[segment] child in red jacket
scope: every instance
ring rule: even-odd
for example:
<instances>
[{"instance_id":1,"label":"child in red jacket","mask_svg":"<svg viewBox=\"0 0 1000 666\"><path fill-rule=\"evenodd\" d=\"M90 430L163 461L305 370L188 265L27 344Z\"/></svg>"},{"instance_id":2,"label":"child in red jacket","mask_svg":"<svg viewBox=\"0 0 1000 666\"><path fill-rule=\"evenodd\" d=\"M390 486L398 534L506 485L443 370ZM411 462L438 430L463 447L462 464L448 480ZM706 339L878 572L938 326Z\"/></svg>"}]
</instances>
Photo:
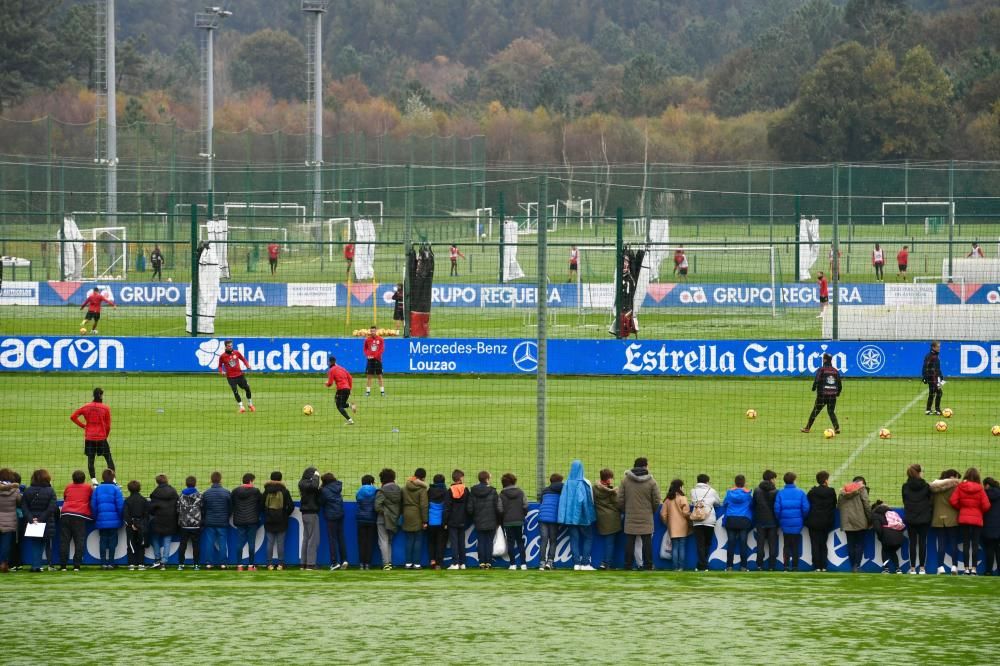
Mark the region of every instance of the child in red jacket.
<instances>
[{"instance_id":1,"label":"child in red jacket","mask_svg":"<svg viewBox=\"0 0 1000 666\"><path fill-rule=\"evenodd\" d=\"M991 505L983 487L977 468L970 467L966 472L961 483L957 486L949 499L950 504L959 511L958 520L966 575L976 575L978 567L977 557L980 538L983 526L983 516L990 509Z\"/></svg>"}]
</instances>

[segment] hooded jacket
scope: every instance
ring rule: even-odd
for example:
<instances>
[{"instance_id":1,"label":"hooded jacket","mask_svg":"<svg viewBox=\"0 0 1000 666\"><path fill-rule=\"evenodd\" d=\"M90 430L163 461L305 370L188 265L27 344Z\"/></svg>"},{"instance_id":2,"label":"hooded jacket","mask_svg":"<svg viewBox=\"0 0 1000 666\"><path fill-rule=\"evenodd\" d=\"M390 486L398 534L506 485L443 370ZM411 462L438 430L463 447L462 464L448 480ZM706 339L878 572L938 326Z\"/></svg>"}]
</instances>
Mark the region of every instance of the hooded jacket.
<instances>
[{"instance_id":1,"label":"hooded jacket","mask_svg":"<svg viewBox=\"0 0 1000 666\"><path fill-rule=\"evenodd\" d=\"M557 517L558 523L565 525L588 526L596 522L596 514L591 483L585 478L583 463L579 460L574 460L571 466L569 477L564 483L563 491L560 496Z\"/></svg>"},{"instance_id":2,"label":"hooded jacket","mask_svg":"<svg viewBox=\"0 0 1000 666\"><path fill-rule=\"evenodd\" d=\"M453 483L448 490L445 501L443 521L446 526L450 528L463 528L466 526L470 493L464 483Z\"/></svg>"},{"instance_id":3,"label":"hooded jacket","mask_svg":"<svg viewBox=\"0 0 1000 666\"><path fill-rule=\"evenodd\" d=\"M888 522L885 515L892 508L885 504L880 504L872 510L872 524L877 536L885 548L899 548L904 543L905 537L905 530L894 530L887 527Z\"/></svg>"},{"instance_id":4,"label":"hooded jacket","mask_svg":"<svg viewBox=\"0 0 1000 666\"><path fill-rule=\"evenodd\" d=\"M717 521L717 515L714 507L721 506L721 500L716 490L706 483L698 483L691 489L690 505L695 508L700 501L708 510L708 514L704 520L698 521L692 520L692 524L695 526L714 527Z\"/></svg>"},{"instance_id":5,"label":"hooded jacket","mask_svg":"<svg viewBox=\"0 0 1000 666\"><path fill-rule=\"evenodd\" d=\"M976 482L965 480L956 487L949 500L951 506L958 510L958 524L983 527L984 522L984 514L992 507L982 485Z\"/></svg>"},{"instance_id":6,"label":"hooded jacket","mask_svg":"<svg viewBox=\"0 0 1000 666\"><path fill-rule=\"evenodd\" d=\"M298 484L298 488L300 493L300 511L304 514L314 514L319 513L322 503L322 497L320 489L320 478L317 473L317 468L310 466L305 469L301 479Z\"/></svg>"},{"instance_id":7,"label":"hooded jacket","mask_svg":"<svg viewBox=\"0 0 1000 666\"><path fill-rule=\"evenodd\" d=\"M829 531L834 528L837 503L837 493L835 489L824 485L816 485L807 494L807 499L809 503L809 511L805 520L806 527L815 530Z\"/></svg>"},{"instance_id":8,"label":"hooded jacket","mask_svg":"<svg viewBox=\"0 0 1000 666\"><path fill-rule=\"evenodd\" d=\"M231 491L234 527L258 525L260 521L260 516L263 508L261 491L250 483L242 484Z\"/></svg>"},{"instance_id":9,"label":"hooded jacket","mask_svg":"<svg viewBox=\"0 0 1000 666\"><path fill-rule=\"evenodd\" d=\"M505 487L500 493L501 513L502 526L522 526L526 518L528 509L528 503L525 493L515 485Z\"/></svg>"},{"instance_id":10,"label":"hooded jacket","mask_svg":"<svg viewBox=\"0 0 1000 666\"><path fill-rule=\"evenodd\" d=\"M420 532L428 521L429 504L428 499L428 486L426 481L411 476L405 483L402 491L403 531L408 532Z\"/></svg>"},{"instance_id":11,"label":"hooded jacket","mask_svg":"<svg viewBox=\"0 0 1000 666\"><path fill-rule=\"evenodd\" d=\"M485 483L480 483L470 488L470 496L469 509L476 531L489 531L496 530L499 524L501 512L500 500L496 488Z\"/></svg>"},{"instance_id":12,"label":"hooded jacket","mask_svg":"<svg viewBox=\"0 0 1000 666\"><path fill-rule=\"evenodd\" d=\"M956 527L958 523L958 510L951 505L950 497L961 481L957 478L937 479L929 484L932 495L932 515L931 526L935 528Z\"/></svg>"},{"instance_id":13,"label":"hooded jacket","mask_svg":"<svg viewBox=\"0 0 1000 666\"><path fill-rule=\"evenodd\" d=\"M282 481L270 480L265 483L261 501L264 515L264 527L267 532L280 534L287 531L290 517L294 511L294 503L290 492ZM280 497L281 504L280 508L271 505L277 505Z\"/></svg>"},{"instance_id":14,"label":"hooded jacket","mask_svg":"<svg viewBox=\"0 0 1000 666\"><path fill-rule=\"evenodd\" d=\"M14 483L5 483L0 485L0 532L13 532L18 529L17 512L17 506L20 500L20 489L18 485Z\"/></svg>"},{"instance_id":15,"label":"hooded jacket","mask_svg":"<svg viewBox=\"0 0 1000 666\"><path fill-rule=\"evenodd\" d=\"M200 529L204 523L204 512L203 495L198 491L196 487L185 487L181 492L178 501L178 526L182 529Z\"/></svg>"},{"instance_id":16,"label":"hooded jacket","mask_svg":"<svg viewBox=\"0 0 1000 666\"><path fill-rule=\"evenodd\" d=\"M152 532L163 536L175 534L177 529L177 506L178 494L174 488L166 483L157 486L150 495L149 512L152 519Z\"/></svg>"},{"instance_id":17,"label":"hooded jacket","mask_svg":"<svg viewBox=\"0 0 1000 666\"><path fill-rule=\"evenodd\" d=\"M377 490L374 485L369 484L360 486L356 494L357 514L356 519L359 524L375 524L377 519L375 508L375 501Z\"/></svg>"},{"instance_id":18,"label":"hooded jacket","mask_svg":"<svg viewBox=\"0 0 1000 666\"><path fill-rule=\"evenodd\" d=\"M101 529L116 529L121 527L123 523L124 507L124 498L121 490L115 483L103 482L93 489L90 502L96 528Z\"/></svg>"},{"instance_id":19,"label":"hooded jacket","mask_svg":"<svg viewBox=\"0 0 1000 666\"><path fill-rule=\"evenodd\" d=\"M739 518L745 518L747 529L752 523L752 510L753 500L751 491L744 487L734 487L727 490L723 504L725 514L723 522L726 527L735 527L734 519Z\"/></svg>"},{"instance_id":20,"label":"hooded jacket","mask_svg":"<svg viewBox=\"0 0 1000 666\"><path fill-rule=\"evenodd\" d=\"M551 483L542 491L538 517L539 522L546 523L558 523L558 513L559 499L563 490L564 482L559 481Z\"/></svg>"},{"instance_id":21,"label":"hooded jacket","mask_svg":"<svg viewBox=\"0 0 1000 666\"><path fill-rule=\"evenodd\" d=\"M378 519L376 522L380 522L385 525L386 529L393 532L397 530L402 507L402 492L399 486L394 482L389 482L378 488L375 498L375 509Z\"/></svg>"},{"instance_id":22,"label":"hooded jacket","mask_svg":"<svg viewBox=\"0 0 1000 666\"><path fill-rule=\"evenodd\" d=\"M428 490L428 527L444 527L444 520L445 504L447 500L448 490L443 482L432 483Z\"/></svg>"},{"instance_id":23,"label":"hooded jacket","mask_svg":"<svg viewBox=\"0 0 1000 666\"><path fill-rule=\"evenodd\" d=\"M657 483L646 468L634 468L625 472L619 488L618 507L624 514L624 534L636 535L653 534L653 519L660 505L660 491Z\"/></svg>"},{"instance_id":24,"label":"hooded jacket","mask_svg":"<svg viewBox=\"0 0 1000 666\"><path fill-rule=\"evenodd\" d=\"M866 487L860 482L852 482L844 485L838 499L838 507L840 511L841 527L845 532L867 530L871 522L871 508Z\"/></svg>"},{"instance_id":25,"label":"hooded jacket","mask_svg":"<svg viewBox=\"0 0 1000 666\"><path fill-rule=\"evenodd\" d=\"M922 477L909 478L902 486L901 492L906 523L913 526L930 525L932 517L932 496L929 484Z\"/></svg>"},{"instance_id":26,"label":"hooded jacket","mask_svg":"<svg viewBox=\"0 0 1000 666\"><path fill-rule=\"evenodd\" d=\"M599 482L592 487L597 521L597 529L599 534L603 536L619 533L622 529L622 517L618 507L618 490Z\"/></svg>"},{"instance_id":27,"label":"hooded jacket","mask_svg":"<svg viewBox=\"0 0 1000 666\"><path fill-rule=\"evenodd\" d=\"M775 514L782 532L786 534L796 534L801 533L805 518L810 508L806 493L792 483L786 485L777 493L775 501Z\"/></svg>"},{"instance_id":28,"label":"hooded jacket","mask_svg":"<svg viewBox=\"0 0 1000 666\"><path fill-rule=\"evenodd\" d=\"M324 483L321 489L321 494L323 505L323 510L326 520L338 520L343 519L345 515L342 490L343 490L343 482L338 479L335 479L327 483Z\"/></svg>"},{"instance_id":29,"label":"hooded jacket","mask_svg":"<svg viewBox=\"0 0 1000 666\"><path fill-rule=\"evenodd\" d=\"M232 513L232 503L230 491L219 484L212 484L212 486L202 493L202 497L204 516L204 526L214 528L227 527Z\"/></svg>"},{"instance_id":30,"label":"hooded jacket","mask_svg":"<svg viewBox=\"0 0 1000 666\"><path fill-rule=\"evenodd\" d=\"M1000 488L992 487L987 487L985 491L990 504L990 508L984 516L984 520L982 536L985 539L1000 539Z\"/></svg>"},{"instance_id":31,"label":"hooded jacket","mask_svg":"<svg viewBox=\"0 0 1000 666\"><path fill-rule=\"evenodd\" d=\"M753 494L754 504L753 510L756 526L762 528L777 527L777 520L774 510L774 504L777 493L777 489L773 481L766 481L762 480Z\"/></svg>"},{"instance_id":32,"label":"hooded jacket","mask_svg":"<svg viewBox=\"0 0 1000 666\"><path fill-rule=\"evenodd\" d=\"M36 519L40 523L45 523L45 538L53 537L57 513L57 500L55 491L49 483L41 486L32 485L27 487L23 493L21 503L25 521L29 523Z\"/></svg>"}]
</instances>

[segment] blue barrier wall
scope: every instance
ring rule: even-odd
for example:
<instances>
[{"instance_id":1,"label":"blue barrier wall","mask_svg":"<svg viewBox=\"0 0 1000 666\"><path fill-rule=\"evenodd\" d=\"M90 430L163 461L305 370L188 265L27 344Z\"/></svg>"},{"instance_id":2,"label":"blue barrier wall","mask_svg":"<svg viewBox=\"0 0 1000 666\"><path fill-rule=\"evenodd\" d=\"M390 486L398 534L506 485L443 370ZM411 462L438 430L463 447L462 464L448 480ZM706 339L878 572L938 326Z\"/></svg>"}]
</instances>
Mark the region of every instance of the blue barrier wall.
<instances>
[{"instance_id":1,"label":"blue barrier wall","mask_svg":"<svg viewBox=\"0 0 1000 666\"><path fill-rule=\"evenodd\" d=\"M829 570L849 571L846 537L840 529L838 516L837 528L827 538ZM538 504L531 504L525 527L529 565L537 568L540 543L538 527ZM296 507L286 535L286 565L297 565L300 560L301 538L301 515ZM358 564L358 548L356 524L356 503L345 502L345 533L351 566ZM866 533L862 570L875 572L880 570L883 559L880 545L871 530ZM727 537L722 524L716 526L709 558L710 568L718 570L725 568ZM653 562L656 569L671 569L673 563L660 557L666 530L657 518L653 538ZM568 534L561 529L558 541L555 562L557 567L572 567L572 559ZM97 530L91 529L86 540L85 564L98 564L99 540ZM321 514L321 540L318 551L317 564L328 567L330 560L326 526ZM475 530L466 530L466 566L477 566ZM405 562L404 537L400 531L393 542L393 563L398 566ZM812 556L808 535L803 533L800 569L812 569ZM933 571L939 564L935 550L936 534L932 529L929 536L928 571ZM264 528L259 527L256 537L256 564L265 564ZM625 536L618 534L613 561L616 568L623 567ZM120 565L127 562L125 534L121 529L115 558ZM604 560L603 545L595 530L592 557L595 566ZM237 542L235 529L230 529L227 547L228 563L236 563L235 546ZM697 561L694 539L688 538L687 567L692 569ZM750 568L755 569L756 537L751 533L748 543L750 551ZM175 539L170 547L170 563L177 563L179 542ZM901 564L907 563L908 545L904 544L899 554ZM382 566L378 548L373 547L373 565ZM422 551L422 565L428 565L426 536ZM502 558L496 558L495 566L506 566L510 563ZM783 552L783 539L779 539L780 549L778 556L779 568ZM201 552L203 563L207 555L203 538ZM944 562L949 565L955 561L953 552ZM146 562L151 563L151 550L146 550ZM448 549L445 564L451 564L450 553ZM59 553L57 538L52 552ZM246 558L246 548L241 556Z\"/></svg>"}]
</instances>

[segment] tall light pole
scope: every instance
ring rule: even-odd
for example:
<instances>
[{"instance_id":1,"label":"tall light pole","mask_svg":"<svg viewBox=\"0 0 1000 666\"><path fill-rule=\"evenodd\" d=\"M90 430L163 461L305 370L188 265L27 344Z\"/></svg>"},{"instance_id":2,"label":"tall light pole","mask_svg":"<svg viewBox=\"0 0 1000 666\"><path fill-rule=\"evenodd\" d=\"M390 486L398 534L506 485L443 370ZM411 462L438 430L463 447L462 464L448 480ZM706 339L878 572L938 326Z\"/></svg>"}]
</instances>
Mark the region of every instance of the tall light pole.
<instances>
[{"instance_id":1,"label":"tall light pole","mask_svg":"<svg viewBox=\"0 0 1000 666\"><path fill-rule=\"evenodd\" d=\"M96 118L98 123L97 141L95 162L99 165L106 167L106 189L105 216L115 223L117 211L117 138L115 6L115 0L98 0L96 7L96 28L98 35L104 37L102 44L98 39L95 67L97 78ZM103 116L104 123L104 141L102 141L100 124Z\"/></svg>"},{"instance_id":2,"label":"tall light pole","mask_svg":"<svg viewBox=\"0 0 1000 666\"><path fill-rule=\"evenodd\" d=\"M202 109L203 152L199 156L206 160L206 191L210 192L214 191L214 171L213 167L214 157L213 132L214 128L214 31L220 27L221 20L232 15L232 12L217 6L213 6L195 14L195 27L204 31L202 38L202 71L201 75ZM210 217L213 211L209 211Z\"/></svg>"},{"instance_id":3,"label":"tall light pole","mask_svg":"<svg viewBox=\"0 0 1000 666\"><path fill-rule=\"evenodd\" d=\"M312 213L314 222L320 222L323 210L322 181L323 144L322 36L322 17L327 8L328 0L302 0L301 8L311 20L312 25L307 25L307 56L309 72L307 78L307 94L309 109L307 124L308 133L311 137L311 143L307 151L306 164L313 167L313 200Z\"/></svg>"}]
</instances>

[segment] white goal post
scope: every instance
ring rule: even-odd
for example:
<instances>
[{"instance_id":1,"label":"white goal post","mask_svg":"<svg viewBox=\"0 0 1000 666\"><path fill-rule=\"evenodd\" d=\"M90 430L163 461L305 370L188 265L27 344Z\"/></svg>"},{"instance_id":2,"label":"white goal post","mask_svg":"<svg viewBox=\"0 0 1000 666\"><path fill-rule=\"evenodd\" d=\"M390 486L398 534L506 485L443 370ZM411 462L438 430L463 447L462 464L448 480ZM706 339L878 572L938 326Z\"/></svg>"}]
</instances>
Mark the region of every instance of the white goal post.
<instances>
[{"instance_id":1,"label":"white goal post","mask_svg":"<svg viewBox=\"0 0 1000 666\"><path fill-rule=\"evenodd\" d=\"M361 200L357 201L349 200L323 200L324 206L329 205L333 205L338 206L337 214L343 215L343 208L346 207L349 211L354 204L358 204L358 218L375 219L381 226L384 221L384 202L380 200ZM363 210L363 207L368 207L368 210Z\"/></svg>"},{"instance_id":2,"label":"white goal post","mask_svg":"<svg viewBox=\"0 0 1000 666\"><path fill-rule=\"evenodd\" d=\"M947 201L883 201L881 205L881 224L885 227L888 207L902 207L905 215L910 207L944 207L948 220L948 225L954 225L955 221L955 203ZM925 229L925 233L929 233L929 222L926 217L924 223Z\"/></svg>"},{"instance_id":3,"label":"white goal post","mask_svg":"<svg viewBox=\"0 0 1000 666\"><path fill-rule=\"evenodd\" d=\"M264 202L258 203L234 202L224 202L222 206L222 216L228 220L232 211L246 211L240 217L252 218L256 217L255 213L262 210L265 214L261 218L282 220L288 216L295 222L300 224L306 222L306 206L293 203ZM285 211L291 211L289 216ZM230 226L230 229L239 228Z\"/></svg>"},{"instance_id":4,"label":"white goal post","mask_svg":"<svg viewBox=\"0 0 1000 666\"><path fill-rule=\"evenodd\" d=\"M257 226L238 226L228 225L227 229L230 234L235 231L247 232L248 234L252 234L256 232L261 232L267 238L259 239L249 238L239 239L235 239L230 235L227 241L228 244L233 244L250 240L264 240L271 241L280 239L283 251L289 251L288 240L288 229L283 227ZM208 225L202 222L199 226L199 242L208 239Z\"/></svg>"},{"instance_id":5,"label":"white goal post","mask_svg":"<svg viewBox=\"0 0 1000 666\"><path fill-rule=\"evenodd\" d=\"M127 280L128 257L127 228L122 226L114 227L98 227L87 230L92 238L85 245L83 268L81 272L83 276L88 276L96 280Z\"/></svg>"},{"instance_id":6,"label":"white goal post","mask_svg":"<svg viewBox=\"0 0 1000 666\"><path fill-rule=\"evenodd\" d=\"M581 231L587 223L591 229L593 226L593 199L571 199L561 200L557 199L555 213L556 218L560 218L560 207L562 210L562 216L564 221L568 226L571 217L578 215Z\"/></svg>"}]
</instances>

